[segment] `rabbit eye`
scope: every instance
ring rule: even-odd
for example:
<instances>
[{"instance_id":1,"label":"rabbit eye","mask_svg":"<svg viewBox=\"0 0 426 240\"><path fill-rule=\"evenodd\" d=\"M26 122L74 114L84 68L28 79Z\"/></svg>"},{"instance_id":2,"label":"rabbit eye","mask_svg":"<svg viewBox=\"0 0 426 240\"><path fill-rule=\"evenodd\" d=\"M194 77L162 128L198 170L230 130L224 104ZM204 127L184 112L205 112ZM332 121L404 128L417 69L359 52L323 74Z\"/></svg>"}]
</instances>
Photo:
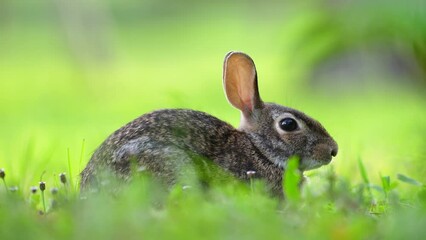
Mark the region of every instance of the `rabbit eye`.
<instances>
[{"instance_id":1,"label":"rabbit eye","mask_svg":"<svg viewBox=\"0 0 426 240\"><path fill-rule=\"evenodd\" d=\"M292 118L285 118L281 120L280 119L279 125L281 129L288 132L296 130L298 127L297 121Z\"/></svg>"}]
</instances>

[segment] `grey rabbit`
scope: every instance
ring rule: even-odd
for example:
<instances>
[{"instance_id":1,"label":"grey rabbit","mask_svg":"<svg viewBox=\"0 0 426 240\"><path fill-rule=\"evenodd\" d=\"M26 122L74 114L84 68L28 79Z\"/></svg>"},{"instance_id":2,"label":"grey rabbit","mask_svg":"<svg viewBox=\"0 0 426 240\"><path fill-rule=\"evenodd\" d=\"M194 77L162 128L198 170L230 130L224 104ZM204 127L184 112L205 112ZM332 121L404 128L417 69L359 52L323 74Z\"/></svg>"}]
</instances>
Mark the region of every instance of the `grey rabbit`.
<instances>
[{"instance_id":1,"label":"grey rabbit","mask_svg":"<svg viewBox=\"0 0 426 240\"><path fill-rule=\"evenodd\" d=\"M238 179L247 180L252 177L264 180L272 195L283 196L282 179L288 159L295 154L300 158L299 167L301 171L309 170L328 164L337 153L338 149L337 144L320 123L297 110L272 103L266 103L261 100L258 89L256 68L252 59L243 52L229 52L225 57L223 68L223 85L228 100L233 106L241 111L241 121L238 129L223 121L204 112L184 109L164 109L145 114L119 129L107 138L94 153L86 167L81 174L81 190L90 189L96 182L101 169L108 169L121 178L127 179L131 177L132 161L138 167L151 173L153 177L159 179L169 185L175 184L184 175L194 176L194 161L200 161L208 166L218 167Z\"/></svg>"}]
</instances>

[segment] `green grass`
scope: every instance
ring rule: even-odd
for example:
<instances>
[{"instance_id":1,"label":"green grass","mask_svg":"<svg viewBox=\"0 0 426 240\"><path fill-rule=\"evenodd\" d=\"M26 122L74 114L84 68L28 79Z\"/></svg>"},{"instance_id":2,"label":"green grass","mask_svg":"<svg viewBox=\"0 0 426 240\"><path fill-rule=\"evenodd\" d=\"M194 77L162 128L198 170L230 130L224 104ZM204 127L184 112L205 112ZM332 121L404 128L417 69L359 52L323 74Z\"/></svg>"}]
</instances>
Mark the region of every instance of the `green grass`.
<instances>
[{"instance_id":1,"label":"green grass","mask_svg":"<svg viewBox=\"0 0 426 240\"><path fill-rule=\"evenodd\" d=\"M113 197L108 191L99 192L80 198L67 190L67 186L61 183L57 185L47 183L49 189L53 185L59 189L55 194L45 192L48 197L48 211L44 213L39 196L40 190L29 196L27 201L17 192L0 195L0 213L1 219L0 232L5 239L26 238L39 239L52 238L74 239L87 238L98 238L113 239L125 237L132 239L148 238L175 239L199 239L245 238L252 239L264 238L345 239L383 238L387 239L414 238L424 233L426 199L424 186L416 181L405 176L399 176L401 185L395 186L397 180L391 177L389 182L381 187L367 182L354 185L331 170L314 177L315 183L306 185L300 195L296 195L297 183L285 185L287 194L293 197L284 203L267 197L260 182L251 182L252 186L232 184L214 186L207 191L200 191L194 188L185 189L178 185L169 192L160 191L155 182L144 176L137 178ZM411 183L419 193L419 197L408 199L398 193L399 189L409 187ZM286 177L287 181L293 177ZM41 211L38 215L37 208Z\"/></svg>"},{"instance_id":2,"label":"green grass","mask_svg":"<svg viewBox=\"0 0 426 240\"><path fill-rule=\"evenodd\" d=\"M425 234L426 218L426 164L426 120L424 88L404 84L405 78L396 83L383 82L380 73L368 80L372 83L365 88L341 89L330 85L312 89L306 79L311 65L333 39L305 39L307 45L296 59L293 43L303 36L302 31L316 21L317 15L300 16L288 10L281 12L279 8L244 5L244 12L238 4L194 8L194 12L160 20L141 17L135 20L123 13L132 9L132 4L120 10L120 4L113 2L108 31L107 47L114 54L106 61L82 62L75 58L66 42L62 26L55 25L55 15L36 10L38 5L11 5L15 18L0 27L0 168L4 168L7 187L0 186L0 239L100 239L135 238L271 239L275 238L340 239L415 239ZM237 126L240 114L227 103L221 85L222 60L228 50L244 50L253 57L257 65L260 92L263 99L299 109L320 121L339 144L339 154L330 165L305 173L308 179L300 191L295 185L299 176L293 171L287 176L286 191L291 200L281 204L265 194L261 182L253 181L247 186L233 183L214 186L206 192L177 186L169 192L160 191L151 180L143 176L113 197L103 192L81 199L78 190L79 174L96 148L113 131L140 115L154 109L182 107L205 111ZM31 187L38 189L41 181L46 182L45 198L46 212L43 205L41 191L31 194ZM68 181L64 185L58 177L65 172ZM12 193L9 187L19 187ZM53 195L52 188L59 190Z\"/></svg>"}]
</instances>

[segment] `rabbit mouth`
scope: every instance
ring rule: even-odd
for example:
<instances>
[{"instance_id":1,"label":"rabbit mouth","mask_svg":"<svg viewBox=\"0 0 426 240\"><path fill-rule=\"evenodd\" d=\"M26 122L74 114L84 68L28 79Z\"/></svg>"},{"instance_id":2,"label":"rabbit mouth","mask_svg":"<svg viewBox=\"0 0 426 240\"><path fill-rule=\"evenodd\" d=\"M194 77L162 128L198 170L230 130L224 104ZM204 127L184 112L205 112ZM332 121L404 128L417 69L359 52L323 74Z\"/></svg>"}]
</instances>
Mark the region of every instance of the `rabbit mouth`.
<instances>
[{"instance_id":1,"label":"rabbit mouth","mask_svg":"<svg viewBox=\"0 0 426 240\"><path fill-rule=\"evenodd\" d=\"M322 160L306 159L302 159L301 163L300 161L299 169L302 171L306 171L316 169L324 165L326 165L330 163L332 159L330 158L331 159Z\"/></svg>"}]
</instances>

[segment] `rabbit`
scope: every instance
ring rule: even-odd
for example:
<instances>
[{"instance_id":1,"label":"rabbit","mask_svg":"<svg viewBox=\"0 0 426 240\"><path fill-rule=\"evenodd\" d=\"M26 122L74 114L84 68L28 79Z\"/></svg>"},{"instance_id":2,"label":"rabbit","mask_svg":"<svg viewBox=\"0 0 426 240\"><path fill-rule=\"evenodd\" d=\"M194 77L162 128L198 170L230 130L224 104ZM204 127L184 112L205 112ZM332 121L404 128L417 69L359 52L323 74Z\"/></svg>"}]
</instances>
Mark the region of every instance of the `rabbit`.
<instances>
[{"instance_id":1,"label":"rabbit","mask_svg":"<svg viewBox=\"0 0 426 240\"><path fill-rule=\"evenodd\" d=\"M81 190L90 189L96 182L101 169L108 169L125 180L131 178L131 170L132 162L140 169L148 171L154 177L169 185L176 184L183 175L196 176L196 162L200 163L208 174L216 174L209 168L217 168L243 181L247 181L252 177L263 180L272 195L283 197L282 179L288 159L293 156L299 156L299 171L311 170L327 164L337 155L338 145L319 122L300 111L273 103L266 103L261 100L258 89L256 68L254 62L247 54L240 52L229 52L225 57L223 68L223 86L227 99L232 106L240 110L241 118L238 129L215 117L203 112L185 109L169 109L159 110L143 115L119 129L107 138L94 153L81 175Z\"/></svg>"}]
</instances>

